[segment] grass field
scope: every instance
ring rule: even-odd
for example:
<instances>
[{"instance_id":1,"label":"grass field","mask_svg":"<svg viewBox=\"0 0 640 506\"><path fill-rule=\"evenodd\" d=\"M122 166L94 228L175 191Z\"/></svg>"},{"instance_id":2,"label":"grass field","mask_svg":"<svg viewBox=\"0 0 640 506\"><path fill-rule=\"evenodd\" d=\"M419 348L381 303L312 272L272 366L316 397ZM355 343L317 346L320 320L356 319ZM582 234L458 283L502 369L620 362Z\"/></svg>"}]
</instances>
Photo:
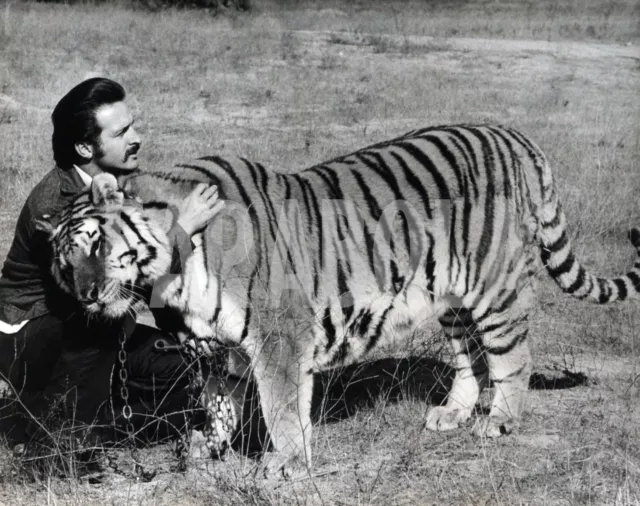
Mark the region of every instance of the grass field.
<instances>
[{"instance_id":1,"label":"grass field","mask_svg":"<svg viewBox=\"0 0 640 506\"><path fill-rule=\"evenodd\" d=\"M393 2L255 2L254 12L213 17L200 11L167 10L153 13L105 3L75 5L8 2L0 3L0 238L0 258L6 256L19 210L31 187L52 167L50 112L61 96L82 79L97 75L109 76L125 85L143 141L142 165L150 170L195 156L214 153L239 154L278 169L295 170L420 126L459 122L495 122L517 127L531 136L551 159L580 260L602 275L624 272L634 258L625 236L630 226L640 225L640 32L640 7L631 0L609 2L590 0ZM0 460L0 504L552 504L640 504L640 311L637 304L598 307L567 299L546 279L541 283L531 331L537 376L526 416L517 433L497 441L475 440L464 430L439 435L422 430L427 408L424 371L411 362L395 362L391 368L364 368L346 397L354 404L337 420L318 419L313 440L315 476L289 484L253 478L253 460L233 454L226 463L197 460L185 476L163 470L149 484L117 477L97 485L50 477L33 481L11 474L12 463L4 453ZM142 451L142 458L155 462L172 459L168 446ZM585 385L572 387L562 370L588 377ZM413 380L379 378L402 377L410 369Z\"/></svg>"}]
</instances>

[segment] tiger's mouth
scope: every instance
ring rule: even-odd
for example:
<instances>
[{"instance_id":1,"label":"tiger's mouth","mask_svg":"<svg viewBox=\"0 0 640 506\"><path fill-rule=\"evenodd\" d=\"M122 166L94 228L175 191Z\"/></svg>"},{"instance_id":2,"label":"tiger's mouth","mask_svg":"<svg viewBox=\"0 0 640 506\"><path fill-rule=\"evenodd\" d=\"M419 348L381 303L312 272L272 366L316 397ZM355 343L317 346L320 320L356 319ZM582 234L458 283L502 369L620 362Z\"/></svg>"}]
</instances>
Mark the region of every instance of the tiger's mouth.
<instances>
[{"instance_id":1,"label":"tiger's mouth","mask_svg":"<svg viewBox=\"0 0 640 506\"><path fill-rule=\"evenodd\" d=\"M110 319L117 319L129 314L136 314L138 309L144 302L144 298L141 292L141 288L136 287L130 280L123 284L119 281L113 279L108 281L93 300L81 302L86 312L91 315L100 316Z\"/></svg>"},{"instance_id":2,"label":"tiger's mouth","mask_svg":"<svg viewBox=\"0 0 640 506\"><path fill-rule=\"evenodd\" d=\"M138 306L142 306L143 302L141 300L134 298L120 298L102 302L93 302L83 306L86 312L92 315L104 317L110 319L117 319L129 314L135 314L138 310Z\"/></svg>"}]
</instances>

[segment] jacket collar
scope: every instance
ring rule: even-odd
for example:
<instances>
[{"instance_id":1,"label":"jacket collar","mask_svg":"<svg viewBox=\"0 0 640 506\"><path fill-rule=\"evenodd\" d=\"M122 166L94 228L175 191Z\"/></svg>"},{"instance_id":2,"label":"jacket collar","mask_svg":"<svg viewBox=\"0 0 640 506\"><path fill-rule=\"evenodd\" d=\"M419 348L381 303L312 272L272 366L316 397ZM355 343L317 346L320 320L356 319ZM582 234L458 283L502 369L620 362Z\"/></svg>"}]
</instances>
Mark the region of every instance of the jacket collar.
<instances>
[{"instance_id":1,"label":"jacket collar","mask_svg":"<svg viewBox=\"0 0 640 506\"><path fill-rule=\"evenodd\" d=\"M74 195L85 189L85 185L78 173L73 168L66 170L56 167L56 168L60 182L60 190L63 195Z\"/></svg>"}]
</instances>

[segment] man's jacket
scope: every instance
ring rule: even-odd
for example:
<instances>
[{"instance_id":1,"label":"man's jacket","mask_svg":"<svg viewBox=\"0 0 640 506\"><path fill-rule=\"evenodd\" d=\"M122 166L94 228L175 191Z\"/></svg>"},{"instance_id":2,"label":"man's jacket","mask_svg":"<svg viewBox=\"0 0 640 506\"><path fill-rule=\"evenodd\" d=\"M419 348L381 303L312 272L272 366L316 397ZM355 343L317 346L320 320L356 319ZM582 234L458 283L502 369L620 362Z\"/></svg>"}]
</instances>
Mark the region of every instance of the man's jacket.
<instances>
[{"instance_id":1,"label":"man's jacket","mask_svg":"<svg viewBox=\"0 0 640 506\"><path fill-rule=\"evenodd\" d=\"M36 221L45 215L54 216L64 208L85 186L76 170L64 170L56 167L41 180L32 191L26 201L19 216L15 231L14 238L1 272L0 283L0 320L12 324L31 319L68 306L72 302L58 290L50 274L51 250L46 233L36 228Z\"/></svg>"}]
</instances>

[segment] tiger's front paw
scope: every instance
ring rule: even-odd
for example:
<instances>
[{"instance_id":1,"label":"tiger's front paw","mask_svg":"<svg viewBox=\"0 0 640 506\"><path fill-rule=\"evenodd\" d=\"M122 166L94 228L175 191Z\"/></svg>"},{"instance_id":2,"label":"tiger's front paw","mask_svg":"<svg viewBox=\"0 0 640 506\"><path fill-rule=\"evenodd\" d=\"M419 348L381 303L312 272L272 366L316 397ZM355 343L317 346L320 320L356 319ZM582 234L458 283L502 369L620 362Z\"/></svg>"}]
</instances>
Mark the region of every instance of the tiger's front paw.
<instances>
[{"instance_id":1,"label":"tiger's front paw","mask_svg":"<svg viewBox=\"0 0 640 506\"><path fill-rule=\"evenodd\" d=\"M478 437L495 438L510 434L518 423L514 419L503 417L495 417L489 416L480 418L476 421L471 431L473 435Z\"/></svg>"},{"instance_id":2,"label":"tiger's front paw","mask_svg":"<svg viewBox=\"0 0 640 506\"><path fill-rule=\"evenodd\" d=\"M307 474L308 472L304 459L297 457L288 456L278 452L269 452L264 454L258 467L258 472L263 478L272 479L292 480Z\"/></svg>"},{"instance_id":3,"label":"tiger's front paw","mask_svg":"<svg viewBox=\"0 0 640 506\"><path fill-rule=\"evenodd\" d=\"M456 429L470 418L471 410L467 409L457 409L444 406L438 406L431 408L427 414L426 425L425 423L427 429L435 431L447 431Z\"/></svg>"}]
</instances>

